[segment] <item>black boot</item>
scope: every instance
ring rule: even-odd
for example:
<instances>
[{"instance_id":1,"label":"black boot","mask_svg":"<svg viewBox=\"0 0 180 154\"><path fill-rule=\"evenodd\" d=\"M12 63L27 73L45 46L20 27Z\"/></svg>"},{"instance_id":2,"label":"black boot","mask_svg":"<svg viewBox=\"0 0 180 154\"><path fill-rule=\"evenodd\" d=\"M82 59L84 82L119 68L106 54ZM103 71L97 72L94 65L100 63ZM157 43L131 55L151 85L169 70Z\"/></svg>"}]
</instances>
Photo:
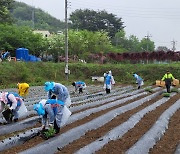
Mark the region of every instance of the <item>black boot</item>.
<instances>
[{"instance_id":1,"label":"black boot","mask_svg":"<svg viewBox=\"0 0 180 154\"><path fill-rule=\"evenodd\" d=\"M54 120L54 128L56 132L57 135L60 131L60 129L57 125L56 120Z\"/></svg>"}]
</instances>

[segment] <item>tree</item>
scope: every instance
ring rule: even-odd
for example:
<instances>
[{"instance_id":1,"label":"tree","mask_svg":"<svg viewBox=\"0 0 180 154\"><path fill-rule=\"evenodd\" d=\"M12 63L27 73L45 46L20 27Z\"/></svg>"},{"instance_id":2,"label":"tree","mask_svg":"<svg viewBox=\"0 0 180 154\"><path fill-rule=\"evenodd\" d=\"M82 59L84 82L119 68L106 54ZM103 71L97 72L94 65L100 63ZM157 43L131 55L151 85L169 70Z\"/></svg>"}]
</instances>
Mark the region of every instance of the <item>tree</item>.
<instances>
[{"instance_id":1,"label":"tree","mask_svg":"<svg viewBox=\"0 0 180 154\"><path fill-rule=\"evenodd\" d=\"M23 47L29 49L30 53L31 54L35 54L33 55L39 56L45 49L46 40L39 34L34 34L31 29L30 29L27 27L19 27L11 25L4 25L0 24L0 30L1 28L0 35L0 40L1 48L4 48L5 50L9 50L13 51L17 49L18 48Z\"/></svg>"},{"instance_id":2,"label":"tree","mask_svg":"<svg viewBox=\"0 0 180 154\"><path fill-rule=\"evenodd\" d=\"M112 45L111 44L110 39L107 34L107 32L91 32L86 30L82 30L78 31L70 30L69 33L69 53L75 55L81 56L81 58L84 54L86 55L92 53L98 53L102 52L103 53L107 52L111 49Z\"/></svg>"},{"instance_id":3,"label":"tree","mask_svg":"<svg viewBox=\"0 0 180 154\"><path fill-rule=\"evenodd\" d=\"M165 46L158 46L156 50L157 51L165 51L166 52L170 50Z\"/></svg>"},{"instance_id":4,"label":"tree","mask_svg":"<svg viewBox=\"0 0 180 154\"><path fill-rule=\"evenodd\" d=\"M141 50L144 51L154 51L155 47L154 42L149 39L145 38L144 38L141 40L139 45Z\"/></svg>"},{"instance_id":5,"label":"tree","mask_svg":"<svg viewBox=\"0 0 180 154\"><path fill-rule=\"evenodd\" d=\"M14 7L11 11L12 14L15 20L14 23L15 24L19 26L27 26L35 29L44 30L48 30L48 31L57 33L57 31L63 30L65 26L65 23L53 17L47 13L46 14L43 10L29 6L27 4L20 2L16 2L14 3ZM32 13L34 10L34 21L32 21Z\"/></svg>"},{"instance_id":6,"label":"tree","mask_svg":"<svg viewBox=\"0 0 180 154\"><path fill-rule=\"evenodd\" d=\"M128 51L133 52L139 52L140 50L140 43L138 38L134 35L130 35L128 41L128 46L127 47Z\"/></svg>"},{"instance_id":7,"label":"tree","mask_svg":"<svg viewBox=\"0 0 180 154\"><path fill-rule=\"evenodd\" d=\"M12 22L12 18L10 13L10 9L12 9L13 3L15 1L11 0L0 0L0 21L1 25L3 23L11 23Z\"/></svg>"},{"instance_id":8,"label":"tree","mask_svg":"<svg viewBox=\"0 0 180 154\"><path fill-rule=\"evenodd\" d=\"M124 28L123 23L121 18L117 18L114 14L110 13L109 15L106 11L101 11L97 12L92 10L87 9L83 10L79 9L81 10L77 10L71 14L69 19L72 23L71 28L75 29L86 30L84 29L91 31L99 31L103 30L107 32L108 32L109 36L114 37L116 33L120 30Z\"/></svg>"}]
</instances>

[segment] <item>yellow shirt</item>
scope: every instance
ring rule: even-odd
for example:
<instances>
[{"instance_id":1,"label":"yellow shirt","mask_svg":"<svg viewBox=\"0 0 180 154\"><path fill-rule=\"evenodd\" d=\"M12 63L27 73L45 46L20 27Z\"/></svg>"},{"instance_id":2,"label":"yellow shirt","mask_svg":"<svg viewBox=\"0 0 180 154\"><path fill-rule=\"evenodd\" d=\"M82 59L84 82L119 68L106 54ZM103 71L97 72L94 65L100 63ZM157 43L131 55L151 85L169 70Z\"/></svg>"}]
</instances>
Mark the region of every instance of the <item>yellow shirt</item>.
<instances>
[{"instance_id":1,"label":"yellow shirt","mask_svg":"<svg viewBox=\"0 0 180 154\"><path fill-rule=\"evenodd\" d=\"M28 93L29 88L29 84L25 83L19 83L18 86L18 92L20 96L26 96Z\"/></svg>"},{"instance_id":2,"label":"yellow shirt","mask_svg":"<svg viewBox=\"0 0 180 154\"><path fill-rule=\"evenodd\" d=\"M175 79L171 73L167 73L163 76L162 80L169 79L174 80Z\"/></svg>"}]
</instances>

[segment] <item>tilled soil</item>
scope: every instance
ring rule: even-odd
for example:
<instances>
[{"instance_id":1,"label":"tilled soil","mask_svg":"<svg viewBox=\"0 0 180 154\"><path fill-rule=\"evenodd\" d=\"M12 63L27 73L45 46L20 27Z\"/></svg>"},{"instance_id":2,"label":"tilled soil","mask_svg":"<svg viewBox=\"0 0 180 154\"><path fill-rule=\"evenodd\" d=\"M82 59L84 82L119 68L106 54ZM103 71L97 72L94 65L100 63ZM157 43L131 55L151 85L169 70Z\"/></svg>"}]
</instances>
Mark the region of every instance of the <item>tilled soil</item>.
<instances>
[{"instance_id":1,"label":"tilled soil","mask_svg":"<svg viewBox=\"0 0 180 154\"><path fill-rule=\"evenodd\" d=\"M124 153L134 144L138 141L137 140L149 130L162 113L178 100L180 99L180 95L177 94L171 98L164 104L158 107L154 110L145 115L141 120L135 127L131 129L123 136L118 140L110 142L106 145L100 150L95 153L101 154L108 153L113 153L117 154ZM161 99L163 95L160 95L155 98L139 106L116 117L111 121L93 131L88 131L85 135L78 139L72 142L68 145L60 149L57 153L62 153L71 154L75 152L86 145L91 143L91 142L96 140L104 135L115 127L121 124L126 121L134 114ZM180 128L180 111L177 111L170 120L170 124L168 129L161 140L150 150L150 153L156 154L165 153L169 154L174 153L176 147L180 140L179 130ZM126 105L149 95L149 94L141 96L131 100L119 105L109 108L93 114L66 126L61 129L60 134L68 131L69 130L86 123L101 115L105 114L110 111L119 107ZM2 152L4 154L10 154L17 153L24 150L35 146L40 143L44 141L43 139L37 136L21 145L14 147ZM83 111L83 110L76 112L77 113ZM106 102L109 103L111 102Z\"/></svg>"}]
</instances>

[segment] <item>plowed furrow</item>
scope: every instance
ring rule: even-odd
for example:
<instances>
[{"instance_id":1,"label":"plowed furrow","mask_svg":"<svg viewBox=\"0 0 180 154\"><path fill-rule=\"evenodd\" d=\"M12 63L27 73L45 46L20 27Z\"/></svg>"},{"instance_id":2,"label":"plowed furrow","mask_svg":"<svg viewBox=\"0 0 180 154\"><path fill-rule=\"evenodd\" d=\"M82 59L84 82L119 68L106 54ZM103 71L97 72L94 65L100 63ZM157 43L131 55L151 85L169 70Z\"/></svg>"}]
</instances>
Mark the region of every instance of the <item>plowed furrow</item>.
<instances>
[{"instance_id":1,"label":"plowed furrow","mask_svg":"<svg viewBox=\"0 0 180 154\"><path fill-rule=\"evenodd\" d=\"M177 95L173 97L168 101L164 104L160 106L155 110L146 115L134 128L128 131L123 137L118 140L109 142L109 144L105 146L100 150L97 153L99 154L111 152L111 153L115 153L120 152L118 153L123 153L136 143L152 126L163 112L167 109L172 105L174 104L174 102L180 99L180 96L178 95ZM113 146L113 150L112 148Z\"/></svg>"},{"instance_id":2,"label":"plowed furrow","mask_svg":"<svg viewBox=\"0 0 180 154\"><path fill-rule=\"evenodd\" d=\"M180 110L178 110L172 117L170 120L170 125L169 123L168 129L165 133L161 140L158 142L157 143L153 148L153 149L150 150L150 154L155 154L159 153L160 154L160 153L167 154L171 154L175 153L176 148L180 142Z\"/></svg>"}]
</instances>

